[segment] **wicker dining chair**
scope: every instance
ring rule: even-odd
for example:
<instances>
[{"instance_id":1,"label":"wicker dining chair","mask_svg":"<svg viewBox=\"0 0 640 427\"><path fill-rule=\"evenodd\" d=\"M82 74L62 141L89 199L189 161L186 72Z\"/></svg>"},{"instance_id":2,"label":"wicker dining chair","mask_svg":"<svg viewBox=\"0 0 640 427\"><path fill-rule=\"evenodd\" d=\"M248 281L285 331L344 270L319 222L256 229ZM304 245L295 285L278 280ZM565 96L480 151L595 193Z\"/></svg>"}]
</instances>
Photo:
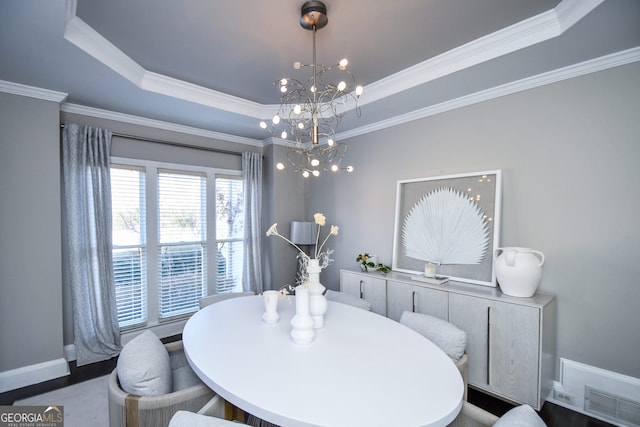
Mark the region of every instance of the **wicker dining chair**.
<instances>
[{"instance_id":1,"label":"wicker dining chair","mask_svg":"<svg viewBox=\"0 0 640 427\"><path fill-rule=\"evenodd\" d=\"M363 310L371 311L371 303L361 298L339 291L334 291L329 289L325 292L325 296L328 301L332 301L350 305L355 307L365 309Z\"/></svg>"},{"instance_id":2,"label":"wicker dining chair","mask_svg":"<svg viewBox=\"0 0 640 427\"><path fill-rule=\"evenodd\" d=\"M117 367L111 373L108 384L109 423L110 427L154 427L167 426L171 418L178 410L197 411L217 395L199 379L191 369L184 354L182 341L174 342L163 345L152 332L146 331L135 338L124 347L120 355ZM218 408L213 409L224 415L224 403Z\"/></svg>"},{"instance_id":3,"label":"wicker dining chair","mask_svg":"<svg viewBox=\"0 0 640 427\"><path fill-rule=\"evenodd\" d=\"M546 427L546 425L536 412L528 405L520 405L510 410L501 417L492 414L468 402L464 402L461 411L453 423L449 424L449 427Z\"/></svg>"},{"instance_id":4,"label":"wicker dining chair","mask_svg":"<svg viewBox=\"0 0 640 427\"><path fill-rule=\"evenodd\" d=\"M414 330L427 338L443 350L452 360L460 372L464 385L464 394L463 398L466 402L468 394L468 372L467 374L468 357L466 351L466 333L449 322L427 314L404 311L401 316L400 323Z\"/></svg>"},{"instance_id":5,"label":"wicker dining chair","mask_svg":"<svg viewBox=\"0 0 640 427\"><path fill-rule=\"evenodd\" d=\"M227 299L246 296L252 296L256 294L252 291L248 291L244 292L235 292L223 293L215 294L203 297L199 301L199 308L201 309L207 306Z\"/></svg>"}]
</instances>

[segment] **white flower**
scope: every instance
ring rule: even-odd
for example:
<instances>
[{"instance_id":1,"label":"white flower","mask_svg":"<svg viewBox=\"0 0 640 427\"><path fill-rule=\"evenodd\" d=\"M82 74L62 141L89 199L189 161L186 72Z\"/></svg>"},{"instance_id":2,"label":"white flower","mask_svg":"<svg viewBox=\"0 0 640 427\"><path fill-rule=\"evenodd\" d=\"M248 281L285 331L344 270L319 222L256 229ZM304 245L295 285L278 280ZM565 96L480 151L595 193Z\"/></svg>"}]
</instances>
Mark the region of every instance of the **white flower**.
<instances>
[{"instance_id":1,"label":"white flower","mask_svg":"<svg viewBox=\"0 0 640 427\"><path fill-rule=\"evenodd\" d=\"M267 230L266 235L266 236L270 236L274 234L277 235L279 234L277 230L277 223L275 223Z\"/></svg>"},{"instance_id":2,"label":"white flower","mask_svg":"<svg viewBox=\"0 0 640 427\"><path fill-rule=\"evenodd\" d=\"M315 223L321 226L324 226L326 222L326 220L325 216L321 213L315 213L314 216Z\"/></svg>"},{"instance_id":3,"label":"white flower","mask_svg":"<svg viewBox=\"0 0 640 427\"><path fill-rule=\"evenodd\" d=\"M330 230L330 234L333 235L338 235L339 229L339 227L335 225L332 225Z\"/></svg>"}]
</instances>

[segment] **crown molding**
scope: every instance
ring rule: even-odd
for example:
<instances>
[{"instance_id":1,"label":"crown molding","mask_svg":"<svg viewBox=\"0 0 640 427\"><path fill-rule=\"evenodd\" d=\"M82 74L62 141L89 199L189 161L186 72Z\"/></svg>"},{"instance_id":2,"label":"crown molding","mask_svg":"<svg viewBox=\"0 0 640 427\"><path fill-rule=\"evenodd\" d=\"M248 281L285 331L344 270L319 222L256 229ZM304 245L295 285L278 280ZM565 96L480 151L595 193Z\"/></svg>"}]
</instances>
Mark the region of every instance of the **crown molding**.
<instances>
[{"instance_id":1,"label":"crown molding","mask_svg":"<svg viewBox=\"0 0 640 427\"><path fill-rule=\"evenodd\" d=\"M560 35L605 0L563 0L556 8L510 26L451 50L370 84L365 87L367 96L362 98L361 105L377 101L397 93L496 58L525 48Z\"/></svg>"},{"instance_id":2,"label":"crown molding","mask_svg":"<svg viewBox=\"0 0 640 427\"><path fill-rule=\"evenodd\" d=\"M114 71L123 77L139 87L142 85L146 70L82 20L75 15L67 19L64 32L64 38Z\"/></svg>"},{"instance_id":3,"label":"crown molding","mask_svg":"<svg viewBox=\"0 0 640 427\"><path fill-rule=\"evenodd\" d=\"M342 140L384 129L471 105L503 96L527 90L596 72L640 61L640 47L630 49L544 73L481 91L414 111L388 119L337 134L335 140Z\"/></svg>"},{"instance_id":4,"label":"crown molding","mask_svg":"<svg viewBox=\"0 0 640 427\"><path fill-rule=\"evenodd\" d=\"M67 0L66 11L67 16L64 34L64 38L114 71L140 88L144 90L227 111L241 115L263 119L271 117L275 114L275 106L263 105L201 86L146 70L91 27L75 15L75 0Z\"/></svg>"},{"instance_id":5,"label":"crown molding","mask_svg":"<svg viewBox=\"0 0 640 427\"><path fill-rule=\"evenodd\" d=\"M67 113L76 114L92 117L110 120L137 125L151 127L157 129L191 135L225 141L259 147L263 147L263 143L259 140L192 127L133 115L69 103L65 103L61 106L60 110Z\"/></svg>"},{"instance_id":6,"label":"crown molding","mask_svg":"<svg viewBox=\"0 0 640 427\"><path fill-rule=\"evenodd\" d=\"M397 93L478 64L518 50L560 35L605 0L563 0L556 8L533 17L488 35L365 86L366 96L361 99L361 105L374 102ZM66 0L66 22L64 37L69 41L142 89L261 120L270 118L278 111L278 105L264 105L146 70L76 16L76 0ZM347 109L355 109L355 102L349 102Z\"/></svg>"},{"instance_id":7,"label":"crown molding","mask_svg":"<svg viewBox=\"0 0 640 427\"><path fill-rule=\"evenodd\" d=\"M270 118L277 112L277 106L272 106L264 105L238 97L226 94L194 84L149 71L145 71L140 87L145 90L161 94L230 112L245 116L263 119Z\"/></svg>"},{"instance_id":8,"label":"crown molding","mask_svg":"<svg viewBox=\"0 0 640 427\"><path fill-rule=\"evenodd\" d=\"M287 140L272 136L267 138L262 141L263 146L276 145L285 147L290 148L301 148L299 147L307 148L311 145L308 143L304 144ZM320 142L320 144L324 144L327 142Z\"/></svg>"},{"instance_id":9,"label":"crown molding","mask_svg":"<svg viewBox=\"0 0 640 427\"><path fill-rule=\"evenodd\" d=\"M6 81L0 80L0 92L7 93L49 101L60 103L64 101L68 95L67 93L59 92L25 85Z\"/></svg>"},{"instance_id":10,"label":"crown molding","mask_svg":"<svg viewBox=\"0 0 640 427\"><path fill-rule=\"evenodd\" d=\"M601 4L605 0L564 0L559 3L555 9L557 14L561 33L562 33L568 29Z\"/></svg>"}]
</instances>

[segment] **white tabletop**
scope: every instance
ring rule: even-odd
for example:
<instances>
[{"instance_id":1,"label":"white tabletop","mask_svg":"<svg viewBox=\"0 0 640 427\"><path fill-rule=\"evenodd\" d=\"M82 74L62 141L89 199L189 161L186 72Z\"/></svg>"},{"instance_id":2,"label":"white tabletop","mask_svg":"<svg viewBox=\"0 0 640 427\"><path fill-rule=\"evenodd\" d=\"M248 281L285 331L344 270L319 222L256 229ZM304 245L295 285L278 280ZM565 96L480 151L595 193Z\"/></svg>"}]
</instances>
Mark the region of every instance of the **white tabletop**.
<instances>
[{"instance_id":1,"label":"white tabletop","mask_svg":"<svg viewBox=\"0 0 640 427\"><path fill-rule=\"evenodd\" d=\"M206 384L225 399L253 415L281 426L371 427L446 426L456 417L462 404L463 381L455 365L438 347L414 331L386 317L347 305L329 301L324 328L316 330L315 340L309 345L297 345L290 340L290 321L295 313L295 302L292 296L279 301L280 322L269 326L261 320L264 309L261 295L226 300L209 306L194 314L183 329L183 341L185 352L193 369Z\"/></svg>"}]
</instances>

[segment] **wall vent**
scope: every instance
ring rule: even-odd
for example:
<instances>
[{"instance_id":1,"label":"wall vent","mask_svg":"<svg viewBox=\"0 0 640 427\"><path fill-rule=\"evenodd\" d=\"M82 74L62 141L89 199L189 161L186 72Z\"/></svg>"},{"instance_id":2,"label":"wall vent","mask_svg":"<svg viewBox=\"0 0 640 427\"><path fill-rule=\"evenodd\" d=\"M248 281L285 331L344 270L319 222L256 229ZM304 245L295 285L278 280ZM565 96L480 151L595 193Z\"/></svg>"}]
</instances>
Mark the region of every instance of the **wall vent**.
<instances>
[{"instance_id":1,"label":"wall vent","mask_svg":"<svg viewBox=\"0 0 640 427\"><path fill-rule=\"evenodd\" d=\"M640 427L640 402L625 399L615 395L589 386L585 386L585 395L584 408L585 412L609 419L629 426Z\"/></svg>"}]
</instances>

